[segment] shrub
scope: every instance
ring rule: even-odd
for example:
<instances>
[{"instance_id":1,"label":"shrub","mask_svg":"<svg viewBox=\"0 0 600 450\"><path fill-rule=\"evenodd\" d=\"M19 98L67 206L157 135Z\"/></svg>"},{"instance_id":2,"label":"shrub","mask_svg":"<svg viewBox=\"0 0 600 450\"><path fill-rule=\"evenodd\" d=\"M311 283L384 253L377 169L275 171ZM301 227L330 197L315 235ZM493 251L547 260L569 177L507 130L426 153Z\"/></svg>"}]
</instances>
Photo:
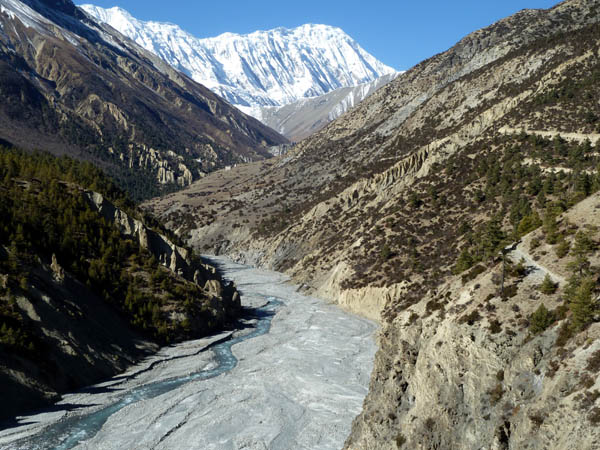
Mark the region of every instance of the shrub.
<instances>
[{"instance_id":1,"label":"shrub","mask_svg":"<svg viewBox=\"0 0 600 450\"><path fill-rule=\"evenodd\" d=\"M470 270L470 271L463 275L462 275L461 279L463 283L464 284L469 283L468 282L473 280L482 273L486 270L484 266L480 264L479 264L475 266Z\"/></svg>"},{"instance_id":2,"label":"shrub","mask_svg":"<svg viewBox=\"0 0 600 450\"><path fill-rule=\"evenodd\" d=\"M561 327L559 330L559 334L555 343L558 347L563 347L573 335L572 328L569 323L565 322Z\"/></svg>"},{"instance_id":3,"label":"shrub","mask_svg":"<svg viewBox=\"0 0 600 450\"><path fill-rule=\"evenodd\" d=\"M588 416L588 420L594 425L600 425L600 407L596 407L594 408L593 408Z\"/></svg>"},{"instance_id":4,"label":"shrub","mask_svg":"<svg viewBox=\"0 0 600 450\"><path fill-rule=\"evenodd\" d=\"M492 405L496 405L504 395L504 391L503 388L502 383L497 383L494 387L487 392L490 397L490 402Z\"/></svg>"},{"instance_id":5,"label":"shrub","mask_svg":"<svg viewBox=\"0 0 600 450\"><path fill-rule=\"evenodd\" d=\"M386 244L384 244L380 252L380 256L383 261L387 261L390 257L391 256L391 252L390 247Z\"/></svg>"},{"instance_id":6,"label":"shrub","mask_svg":"<svg viewBox=\"0 0 600 450\"><path fill-rule=\"evenodd\" d=\"M564 239L562 239L559 243L555 250L556 255L560 258L563 258L568 255L570 248L570 244Z\"/></svg>"},{"instance_id":7,"label":"shrub","mask_svg":"<svg viewBox=\"0 0 600 450\"><path fill-rule=\"evenodd\" d=\"M537 212L533 212L533 213L522 218L518 225L517 231L519 236L523 236L536 229L543 224Z\"/></svg>"},{"instance_id":8,"label":"shrub","mask_svg":"<svg viewBox=\"0 0 600 450\"><path fill-rule=\"evenodd\" d=\"M409 315L408 323L412 325L413 324L419 319L419 315L417 313L413 312L412 311L410 317Z\"/></svg>"},{"instance_id":9,"label":"shrub","mask_svg":"<svg viewBox=\"0 0 600 450\"><path fill-rule=\"evenodd\" d=\"M587 365L586 370L596 373L600 372L600 350L599 350L595 352L594 352L588 360L588 364Z\"/></svg>"},{"instance_id":10,"label":"shrub","mask_svg":"<svg viewBox=\"0 0 600 450\"><path fill-rule=\"evenodd\" d=\"M533 238L530 243L530 251L531 251L539 247L540 246L542 241L541 240L539 237L535 237L537 238Z\"/></svg>"},{"instance_id":11,"label":"shrub","mask_svg":"<svg viewBox=\"0 0 600 450\"><path fill-rule=\"evenodd\" d=\"M514 277L521 278L525 276L527 271L526 267L526 263L524 259L522 257L519 262L509 270L510 274Z\"/></svg>"},{"instance_id":12,"label":"shrub","mask_svg":"<svg viewBox=\"0 0 600 450\"><path fill-rule=\"evenodd\" d=\"M398 433L398 434L396 437L395 441L398 448L401 448L406 442L407 441L405 437L402 433Z\"/></svg>"},{"instance_id":13,"label":"shrub","mask_svg":"<svg viewBox=\"0 0 600 450\"><path fill-rule=\"evenodd\" d=\"M462 323L467 323L467 324L472 326L473 324L481 319L481 316L477 310L475 310L470 313L462 317L459 322Z\"/></svg>"},{"instance_id":14,"label":"shrub","mask_svg":"<svg viewBox=\"0 0 600 450\"><path fill-rule=\"evenodd\" d=\"M543 423L544 421L544 415L538 412L530 415L529 418L532 421L534 428L538 429Z\"/></svg>"},{"instance_id":15,"label":"shrub","mask_svg":"<svg viewBox=\"0 0 600 450\"><path fill-rule=\"evenodd\" d=\"M502 331L501 323L496 319L495 319L490 322L490 324L489 329L492 334L496 334Z\"/></svg>"},{"instance_id":16,"label":"shrub","mask_svg":"<svg viewBox=\"0 0 600 450\"><path fill-rule=\"evenodd\" d=\"M518 286L516 283L505 287L502 294L502 298L505 300L509 298L511 298L517 295L518 290Z\"/></svg>"}]
</instances>

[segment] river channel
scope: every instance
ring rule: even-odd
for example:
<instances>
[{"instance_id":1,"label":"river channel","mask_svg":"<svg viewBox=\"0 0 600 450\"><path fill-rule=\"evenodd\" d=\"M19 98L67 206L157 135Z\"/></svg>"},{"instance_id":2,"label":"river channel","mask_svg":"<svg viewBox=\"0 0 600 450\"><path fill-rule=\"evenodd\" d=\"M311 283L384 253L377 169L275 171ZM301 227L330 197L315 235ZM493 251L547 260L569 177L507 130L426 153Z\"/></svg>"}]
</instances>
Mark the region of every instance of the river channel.
<instances>
[{"instance_id":1,"label":"river channel","mask_svg":"<svg viewBox=\"0 0 600 450\"><path fill-rule=\"evenodd\" d=\"M269 449L340 449L349 433L353 418L359 413L366 394L376 348L374 338L375 325L369 321L349 314L318 299L301 295L284 275L252 268L220 259L214 260L224 272L225 277L235 282L242 295L242 303L247 311L239 329L232 332L168 347L126 372L103 383L66 396L52 410L19 419L20 426L0 431L0 448L13 449Z\"/></svg>"}]
</instances>

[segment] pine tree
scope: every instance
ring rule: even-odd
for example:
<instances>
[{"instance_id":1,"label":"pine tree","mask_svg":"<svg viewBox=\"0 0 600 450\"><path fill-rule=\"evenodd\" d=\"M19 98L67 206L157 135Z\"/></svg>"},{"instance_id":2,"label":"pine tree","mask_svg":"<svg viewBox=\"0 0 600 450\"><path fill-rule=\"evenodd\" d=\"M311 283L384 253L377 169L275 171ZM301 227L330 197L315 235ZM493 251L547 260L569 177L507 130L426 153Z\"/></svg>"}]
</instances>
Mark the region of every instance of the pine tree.
<instances>
[{"instance_id":1,"label":"pine tree","mask_svg":"<svg viewBox=\"0 0 600 450\"><path fill-rule=\"evenodd\" d=\"M552 245L556 243L558 238L557 234L558 228L555 215L553 211L549 208L547 208L545 214L543 221L543 230L545 234L545 238L547 243L552 244Z\"/></svg>"},{"instance_id":2,"label":"pine tree","mask_svg":"<svg viewBox=\"0 0 600 450\"><path fill-rule=\"evenodd\" d=\"M453 270L455 274L459 274L472 267L473 263L474 263L473 258L470 253L468 248L464 247L458 258L455 266Z\"/></svg>"},{"instance_id":3,"label":"pine tree","mask_svg":"<svg viewBox=\"0 0 600 450\"><path fill-rule=\"evenodd\" d=\"M558 245L555 250L556 255L560 258L564 258L568 254L570 249L570 245L568 241L565 239L561 239Z\"/></svg>"},{"instance_id":4,"label":"pine tree","mask_svg":"<svg viewBox=\"0 0 600 450\"><path fill-rule=\"evenodd\" d=\"M530 330L533 335L538 334L542 332L548 328L554 321L554 317L552 312L547 309L543 303L538 308L532 315L530 322Z\"/></svg>"},{"instance_id":5,"label":"pine tree","mask_svg":"<svg viewBox=\"0 0 600 450\"><path fill-rule=\"evenodd\" d=\"M498 249L501 245L505 239L505 235L501 228L500 220L496 217L488 222L485 228L482 238L482 245L484 252L484 256L488 258L494 258L496 255Z\"/></svg>"},{"instance_id":6,"label":"pine tree","mask_svg":"<svg viewBox=\"0 0 600 450\"><path fill-rule=\"evenodd\" d=\"M553 282L549 274L546 274L546 275L539 289L543 294L550 295L555 293L557 289L557 285Z\"/></svg>"},{"instance_id":7,"label":"pine tree","mask_svg":"<svg viewBox=\"0 0 600 450\"><path fill-rule=\"evenodd\" d=\"M574 291L569 306L572 313L572 326L575 331L579 331L591 322L597 309L597 306L592 297L592 293L594 282L591 277L584 277L580 282L576 289Z\"/></svg>"},{"instance_id":8,"label":"pine tree","mask_svg":"<svg viewBox=\"0 0 600 450\"><path fill-rule=\"evenodd\" d=\"M568 266L571 271L579 274L577 275L582 276L584 271L589 267L588 254L593 250L593 242L590 237L588 232L578 231L575 237L575 241L572 252L574 259Z\"/></svg>"}]
</instances>

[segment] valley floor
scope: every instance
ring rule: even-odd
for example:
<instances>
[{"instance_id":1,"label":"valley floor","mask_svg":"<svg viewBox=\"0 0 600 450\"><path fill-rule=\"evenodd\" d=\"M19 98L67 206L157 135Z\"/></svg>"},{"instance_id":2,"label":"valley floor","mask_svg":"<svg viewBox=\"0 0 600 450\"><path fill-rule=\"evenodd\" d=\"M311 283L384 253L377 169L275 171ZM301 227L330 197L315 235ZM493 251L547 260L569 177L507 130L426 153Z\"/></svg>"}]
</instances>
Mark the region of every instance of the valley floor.
<instances>
[{"instance_id":1,"label":"valley floor","mask_svg":"<svg viewBox=\"0 0 600 450\"><path fill-rule=\"evenodd\" d=\"M54 411L20 419L21 426L0 431L0 448L77 448L111 449L132 448L265 449L339 449L349 434L353 418L359 414L366 394L376 348L374 339L375 323L348 314L320 300L298 294L283 275L251 268L219 260L226 277L235 281L242 295L242 304L263 312L245 323L247 327L233 333L233 340L252 334L252 338L243 340L232 347L232 359L215 346L213 351L204 351L207 345L228 335L189 342L168 348L123 375L90 389L66 396Z\"/></svg>"}]
</instances>

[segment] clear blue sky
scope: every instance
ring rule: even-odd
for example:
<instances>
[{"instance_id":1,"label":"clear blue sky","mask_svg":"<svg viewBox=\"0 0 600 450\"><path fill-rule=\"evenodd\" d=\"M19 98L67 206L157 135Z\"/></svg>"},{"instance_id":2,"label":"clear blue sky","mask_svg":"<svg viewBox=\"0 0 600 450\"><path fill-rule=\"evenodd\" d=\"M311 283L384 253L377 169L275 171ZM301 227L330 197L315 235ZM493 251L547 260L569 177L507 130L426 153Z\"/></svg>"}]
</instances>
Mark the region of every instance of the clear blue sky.
<instances>
[{"instance_id":1,"label":"clear blue sky","mask_svg":"<svg viewBox=\"0 0 600 450\"><path fill-rule=\"evenodd\" d=\"M211 37L225 32L246 33L283 26L290 28L306 23L321 23L340 27L368 51L383 62L399 70L407 69L425 59L450 47L468 33L491 24L524 8L548 8L557 4L559 0L456 0L452 1L404 0L365 1L361 0L299 0L295 1L275 0L100 0L76 0L76 3L91 3L103 7L121 6L139 19L172 22L198 37Z\"/></svg>"}]
</instances>

